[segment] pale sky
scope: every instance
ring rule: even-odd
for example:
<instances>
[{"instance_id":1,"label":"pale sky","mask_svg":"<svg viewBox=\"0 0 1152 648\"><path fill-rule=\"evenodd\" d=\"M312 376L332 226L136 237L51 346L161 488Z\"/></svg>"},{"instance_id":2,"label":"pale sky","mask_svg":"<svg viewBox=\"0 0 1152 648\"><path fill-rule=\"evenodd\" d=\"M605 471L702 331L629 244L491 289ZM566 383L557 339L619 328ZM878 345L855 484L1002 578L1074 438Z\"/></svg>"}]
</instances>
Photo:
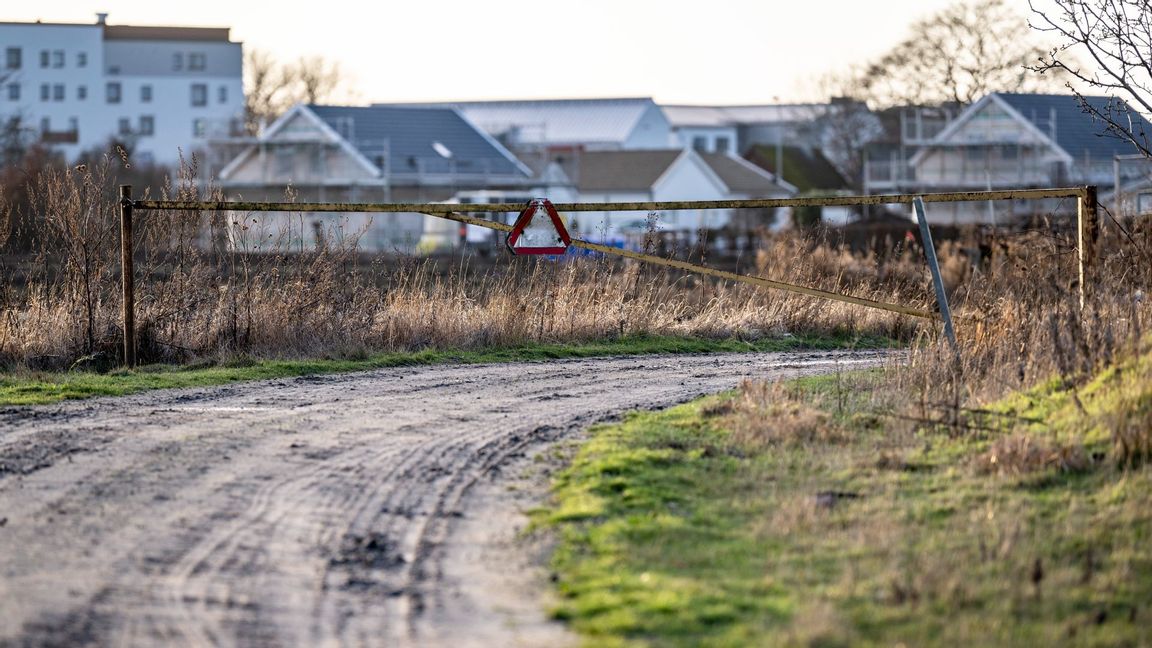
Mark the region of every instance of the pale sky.
<instances>
[{"instance_id":1,"label":"pale sky","mask_svg":"<svg viewBox=\"0 0 1152 648\"><path fill-rule=\"evenodd\" d=\"M287 60L316 53L341 63L356 101L416 101L476 99L653 96L658 102L712 104L765 103L819 98L813 83L824 74L876 56L906 36L909 23L949 5L951 0L723 0L679 2L675 0L342 0L259 2L236 0L199 0L189 4L159 0L99 0L97 5L68 0L40 0L34 3L10 4L0 13L2 21L94 22L95 11L109 12L109 24L147 24L232 27L232 39ZM1026 0L1012 0L1024 17Z\"/></svg>"}]
</instances>

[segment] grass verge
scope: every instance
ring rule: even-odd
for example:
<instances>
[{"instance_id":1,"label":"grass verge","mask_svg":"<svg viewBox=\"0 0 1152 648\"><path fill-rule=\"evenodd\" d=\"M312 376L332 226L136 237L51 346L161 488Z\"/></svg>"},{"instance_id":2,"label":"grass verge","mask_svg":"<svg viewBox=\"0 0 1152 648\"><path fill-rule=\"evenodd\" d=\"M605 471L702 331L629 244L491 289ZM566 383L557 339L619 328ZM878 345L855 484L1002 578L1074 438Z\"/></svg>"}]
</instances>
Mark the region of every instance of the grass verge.
<instances>
[{"instance_id":1,"label":"grass verge","mask_svg":"<svg viewBox=\"0 0 1152 648\"><path fill-rule=\"evenodd\" d=\"M538 344L477 350L427 350L382 354L350 359L259 360L243 358L218 366L196 366L150 365L131 370L120 369L104 374L89 372L36 372L0 373L0 405L29 405L100 396L119 396L152 389L219 385L242 381L376 369L389 367L449 363L488 363L639 354L768 351L846 348L878 348L895 345L893 341L883 338L793 336L750 341L648 336L636 336L609 340L571 344Z\"/></svg>"},{"instance_id":2,"label":"grass verge","mask_svg":"<svg viewBox=\"0 0 1152 648\"><path fill-rule=\"evenodd\" d=\"M739 392L659 412L634 414L622 423L599 427L556 483L554 507L535 513L536 524L555 529L560 539L552 562L562 600L554 612L595 645L1148 645L1152 638L1152 477L1148 441L1152 420L1152 354L1103 373L1082 388L1064 388L1056 381L1005 399L960 426L917 425L873 414L869 393L886 385L876 372L808 378L781 386L744 385Z\"/></svg>"}]
</instances>

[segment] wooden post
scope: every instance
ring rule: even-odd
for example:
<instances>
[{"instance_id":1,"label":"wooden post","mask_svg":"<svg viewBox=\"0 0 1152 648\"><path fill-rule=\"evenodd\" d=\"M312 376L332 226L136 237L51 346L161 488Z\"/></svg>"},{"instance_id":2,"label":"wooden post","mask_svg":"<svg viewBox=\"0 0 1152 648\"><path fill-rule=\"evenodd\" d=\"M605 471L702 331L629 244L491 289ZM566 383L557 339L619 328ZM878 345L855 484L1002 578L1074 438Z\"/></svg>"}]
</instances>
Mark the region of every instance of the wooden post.
<instances>
[{"instance_id":1,"label":"wooden post","mask_svg":"<svg viewBox=\"0 0 1152 648\"><path fill-rule=\"evenodd\" d=\"M127 184L119 186L120 200L121 260L121 276L123 299L124 364L130 368L136 366L136 342L134 288L134 263L132 186Z\"/></svg>"},{"instance_id":2,"label":"wooden post","mask_svg":"<svg viewBox=\"0 0 1152 648\"><path fill-rule=\"evenodd\" d=\"M959 353L957 341L954 330L953 322L932 238L926 217L924 205L922 198L918 196L913 199L913 204L921 234L921 238L926 258L932 276L938 304L943 322L945 334L955 353Z\"/></svg>"},{"instance_id":3,"label":"wooden post","mask_svg":"<svg viewBox=\"0 0 1152 648\"><path fill-rule=\"evenodd\" d=\"M1097 244L1099 236L1099 226L1097 204L1097 187L1093 185L1084 187L1084 193L1078 200L1078 233L1077 246L1079 285L1079 298L1081 310L1083 309L1090 294L1090 286L1095 280L1094 272L1096 261Z\"/></svg>"}]
</instances>

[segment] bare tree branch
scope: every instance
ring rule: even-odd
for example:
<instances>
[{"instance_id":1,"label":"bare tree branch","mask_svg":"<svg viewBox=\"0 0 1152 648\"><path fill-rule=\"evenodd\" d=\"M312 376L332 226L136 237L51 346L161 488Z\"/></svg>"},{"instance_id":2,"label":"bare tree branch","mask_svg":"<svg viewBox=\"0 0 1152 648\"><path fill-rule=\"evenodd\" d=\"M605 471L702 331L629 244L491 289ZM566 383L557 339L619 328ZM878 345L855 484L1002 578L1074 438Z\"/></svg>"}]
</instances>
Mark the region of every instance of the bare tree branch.
<instances>
[{"instance_id":1,"label":"bare tree branch","mask_svg":"<svg viewBox=\"0 0 1152 648\"><path fill-rule=\"evenodd\" d=\"M1067 85L1077 96L1084 111L1104 124L1110 134L1130 142L1145 156L1152 157L1152 133L1148 132L1148 119L1152 117L1152 4L1147 0L1050 0L1051 8L1039 8L1034 0L1028 0L1033 17L1029 25L1036 31L1051 34L1059 39L1060 45L1049 50L1031 68L1037 72L1063 71L1087 87L1107 95L1109 101L1092 101L1071 84ZM1078 54L1084 55L1095 64L1095 69L1083 69L1073 57Z\"/></svg>"},{"instance_id":2,"label":"bare tree branch","mask_svg":"<svg viewBox=\"0 0 1152 648\"><path fill-rule=\"evenodd\" d=\"M1067 75L1057 68L1041 74L1029 67L1047 53L1029 29L1026 18L1010 8L1005 0L967 0L951 5L941 12L912 24L910 37L864 68L859 84L863 93L859 97L879 108L901 105L934 105L946 102L968 104L991 92L1035 92L1062 88Z\"/></svg>"},{"instance_id":3,"label":"bare tree branch","mask_svg":"<svg viewBox=\"0 0 1152 648\"><path fill-rule=\"evenodd\" d=\"M339 65L320 56L303 57L291 64L280 63L267 52L259 50L249 50L245 57L246 89L246 125L249 132L256 133L262 124L273 120L297 103L319 103L331 98L346 81Z\"/></svg>"}]
</instances>

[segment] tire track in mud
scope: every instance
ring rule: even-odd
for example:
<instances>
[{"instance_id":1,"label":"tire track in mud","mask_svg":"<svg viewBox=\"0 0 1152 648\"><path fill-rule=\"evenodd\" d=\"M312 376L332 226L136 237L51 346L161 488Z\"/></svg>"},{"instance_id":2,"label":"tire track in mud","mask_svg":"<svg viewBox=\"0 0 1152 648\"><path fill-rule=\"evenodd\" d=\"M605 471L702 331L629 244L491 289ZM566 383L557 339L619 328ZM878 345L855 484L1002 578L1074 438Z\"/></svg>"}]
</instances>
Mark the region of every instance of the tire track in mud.
<instances>
[{"instance_id":1,"label":"tire track in mud","mask_svg":"<svg viewBox=\"0 0 1152 648\"><path fill-rule=\"evenodd\" d=\"M662 407L735 386L742 377L780 377L881 363L885 355L866 352L653 356L489 365L420 367L144 394L46 407L0 409L0 549L0 645L445 645L557 645L572 641L563 628L546 620L544 574L533 558L543 550L522 545L523 509L541 501L546 486L529 458L559 440L575 437L590 424L633 409Z\"/></svg>"}]
</instances>

